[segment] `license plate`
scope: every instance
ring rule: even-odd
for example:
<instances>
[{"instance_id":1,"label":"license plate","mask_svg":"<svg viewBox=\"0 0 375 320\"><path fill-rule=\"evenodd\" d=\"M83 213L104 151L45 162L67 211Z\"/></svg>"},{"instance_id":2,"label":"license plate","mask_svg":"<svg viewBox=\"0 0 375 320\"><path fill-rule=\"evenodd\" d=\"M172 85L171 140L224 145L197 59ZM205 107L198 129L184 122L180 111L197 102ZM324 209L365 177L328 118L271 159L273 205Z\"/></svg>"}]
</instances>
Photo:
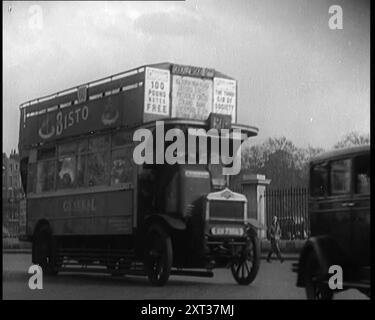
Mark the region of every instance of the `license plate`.
<instances>
[{"instance_id":1,"label":"license plate","mask_svg":"<svg viewBox=\"0 0 375 320\"><path fill-rule=\"evenodd\" d=\"M241 236L245 233L244 232L243 228L239 227L212 227L211 230L211 234L214 235L226 235L237 236Z\"/></svg>"}]
</instances>

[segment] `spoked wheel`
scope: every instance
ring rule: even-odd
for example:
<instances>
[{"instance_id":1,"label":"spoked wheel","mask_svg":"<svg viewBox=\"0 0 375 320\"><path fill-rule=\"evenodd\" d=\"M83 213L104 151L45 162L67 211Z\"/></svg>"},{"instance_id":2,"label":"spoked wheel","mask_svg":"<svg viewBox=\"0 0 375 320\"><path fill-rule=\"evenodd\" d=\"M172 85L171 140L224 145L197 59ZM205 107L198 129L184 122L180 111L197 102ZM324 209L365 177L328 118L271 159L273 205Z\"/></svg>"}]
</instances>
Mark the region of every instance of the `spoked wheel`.
<instances>
[{"instance_id":1,"label":"spoked wheel","mask_svg":"<svg viewBox=\"0 0 375 320\"><path fill-rule=\"evenodd\" d=\"M322 277L322 269L317 258L315 253L311 252L307 258L306 262L305 271L305 286L307 299L312 300L332 300L334 292L329 288L327 284L319 281Z\"/></svg>"},{"instance_id":2,"label":"spoked wheel","mask_svg":"<svg viewBox=\"0 0 375 320\"><path fill-rule=\"evenodd\" d=\"M42 269L44 274L49 275L57 275L57 266L55 262L55 244L53 238L52 233L49 227L42 227L36 234L33 243L32 251L33 263L39 265Z\"/></svg>"},{"instance_id":3,"label":"spoked wheel","mask_svg":"<svg viewBox=\"0 0 375 320\"><path fill-rule=\"evenodd\" d=\"M147 233L147 240L145 256L145 266L149 281L156 286L162 286L166 284L169 278L171 270L173 260L172 243L170 237L163 227L159 225L155 225L150 227Z\"/></svg>"},{"instance_id":4,"label":"spoked wheel","mask_svg":"<svg viewBox=\"0 0 375 320\"><path fill-rule=\"evenodd\" d=\"M253 282L256 276L259 269L260 263L260 250L259 241L256 235L253 234L245 247L237 256L234 260L231 265L231 271L234 278L238 284L243 285L248 285Z\"/></svg>"}]
</instances>

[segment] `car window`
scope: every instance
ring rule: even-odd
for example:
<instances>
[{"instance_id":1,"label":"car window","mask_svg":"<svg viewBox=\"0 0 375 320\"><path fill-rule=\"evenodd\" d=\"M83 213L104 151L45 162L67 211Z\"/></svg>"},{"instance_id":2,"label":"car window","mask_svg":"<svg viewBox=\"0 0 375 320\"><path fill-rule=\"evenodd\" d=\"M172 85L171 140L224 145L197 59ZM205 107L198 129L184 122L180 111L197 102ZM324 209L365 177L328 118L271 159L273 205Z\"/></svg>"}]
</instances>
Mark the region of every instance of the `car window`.
<instances>
[{"instance_id":1,"label":"car window","mask_svg":"<svg viewBox=\"0 0 375 320\"><path fill-rule=\"evenodd\" d=\"M330 195L337 195L350 193L350 177L351 159L343 159L341 160L331 161L330 184Z\"/></svg>"},{"instance_id":2,"label":"car window","mask_svg":"<svg viewBox=\"0 0 375 320\"><path fill-rule=\"evenodd\" d=\"M320 197L325 195L327 190L328 178L328 170L326 165L322 164L318 164L311 167L310 176L310 190L311 196L316 197Z\"/></svg>"},{"instance_id":3,"label":"car window","mask_svg":"<svg viewBox=\"0 0 375 320\"><path fill-rule=\"evenodd\" d=\"M369 194L370 192L370 156L369 154L367 155L359 156L355 158L354 176L355 178L355 193L362 194Z\"/></svg>"}]
</instances>

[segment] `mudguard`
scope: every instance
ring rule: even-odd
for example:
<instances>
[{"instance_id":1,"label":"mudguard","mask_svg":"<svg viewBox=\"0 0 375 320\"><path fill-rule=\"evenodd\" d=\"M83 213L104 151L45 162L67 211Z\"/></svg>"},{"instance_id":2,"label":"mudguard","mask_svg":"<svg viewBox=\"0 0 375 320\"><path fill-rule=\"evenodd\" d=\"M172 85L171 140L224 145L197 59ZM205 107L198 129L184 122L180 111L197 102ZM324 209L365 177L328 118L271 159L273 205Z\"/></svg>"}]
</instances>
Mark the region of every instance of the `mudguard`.
<instances>
[{"instance_id":1,"label":"mudguard","mask_svg":"<svg viewBox=\"0 0 375 320\"><path fill-rule=\"evenodd\" d=\"M301 251L298 264L297 287L304 287L304 278L305 266L308 255L313 251L316 255L322 270L321 269L322 274L328 273L328 270L331 265L339 265L343 266L347 263L347 259L345 255L334 239L329 236L319 236L315 237L312 237L307 240L304 246Z\"/></svg>"},{"instance_id":2,"label":"mudguard","mask_svg":"<svg viewBox=\"0 0 375 320\"><path fill-rule=\"evenodd\" d=\"M185 230L186 228L186 223L180 219L175 218L168 215L162 214L155 214L148 216L146 219L146 224L148 224L152 222L156 222L161 220L163 222L169 226L171 228L177 230Z\"/></svg>"},{"instance_id":3,"label":"mudguard","mask_svg":"<svg viewBox=\"0 0 375 320\"><path fill-rule=\"evenodd\" d=\"M246 221L249 225L255 229L263 230L267 229L264 225L257 220L252 218L248 218Z\"/></svg>"}]
</instances>

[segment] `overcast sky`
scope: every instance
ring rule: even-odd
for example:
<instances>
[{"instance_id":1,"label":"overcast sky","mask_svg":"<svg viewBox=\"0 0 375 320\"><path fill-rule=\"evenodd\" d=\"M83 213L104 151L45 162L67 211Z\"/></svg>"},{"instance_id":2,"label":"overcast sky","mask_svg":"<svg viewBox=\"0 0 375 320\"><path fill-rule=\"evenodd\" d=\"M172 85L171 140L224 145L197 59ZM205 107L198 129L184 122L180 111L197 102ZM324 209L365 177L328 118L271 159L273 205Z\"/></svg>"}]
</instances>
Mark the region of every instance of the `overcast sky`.
<instances>
[{"instance_id":1,"label":"overcast sky","mask_svg":"<svg viewBox=\"0 0 375 320\"><path fill-rule=\"evenodd\" d=\"M258 0L228 1L194 0L183 2L54 2L3 2L3 150L7 153L18 144L19 106L22 102L142 65L166 61L212 68L238 79L238 119L240 123L257 126L260 130L259 136L253 142L260 142L270 136L286 136L298 146L311 146L330 148L344 134L354 130L368 134L370 126L370 10L368 1L314 0ZM329 7L335 3L343 8L343 30L331 30L328 25ZM35 24L35 14L42 12L42 24Z\"/></svg>"}]
</instances>

